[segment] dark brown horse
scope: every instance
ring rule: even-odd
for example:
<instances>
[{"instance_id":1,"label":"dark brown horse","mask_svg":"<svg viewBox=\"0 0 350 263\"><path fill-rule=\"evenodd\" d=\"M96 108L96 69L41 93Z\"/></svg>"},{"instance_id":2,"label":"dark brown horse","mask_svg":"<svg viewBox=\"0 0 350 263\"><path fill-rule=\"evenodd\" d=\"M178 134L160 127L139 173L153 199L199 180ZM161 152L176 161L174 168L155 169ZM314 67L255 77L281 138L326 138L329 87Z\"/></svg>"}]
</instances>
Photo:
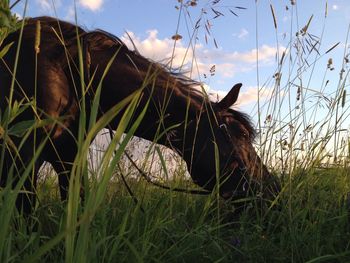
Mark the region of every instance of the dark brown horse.
<instances>
[{"instance_id":1,"label":"dark brown horse","mask_svg":"<svg viewBox=\"0 0 350 263\"><path fill-rule=\"evenodd\" d=\"M35 108L29 107L16 118L14 124L34 119L34 115L42 119L60 120L33 131L24 142L19 138L12 138L13 144L17 147L19 154L14 154L6 150L0 185L5 186L10 179L12 184L16 184L33 155L33 151L43 140L47 140L45 146L33 167L33 176L29 176L24 183L25 192L18 195L17 207L29 213L35 199L36 175L44 160L51 163L58 175L61 198L66 200L70 172L78 151L77 140L82 96L85 100L87 120L89 122L91 106L98 86L102 82L98 119L115 105L142 87L142 95L135 116L139 114L149 101L147 111L135 134L148 140L153 140L163 134L156 142L177 150L186 162L193 181L200 186L211 191L217 184L221 196L225 198L235 198L244 196L251 192L261 192L263 197L270 198L280 190L277 181L268 171L257 155L252 145L255 133L247 116L230 108L237 100L241 84L235 85L225 98L217 103L209 101L206 95L193 88L193 82L170 73L164 66L150 61L135 52L131 51L116 37L101 31L87 32L72 24L47 17L27 19L20 42L20 31L10 34L2 46L14 43L0 64L0 82L1 88L0 105L3 112L9 104L9 96L12 101L26 101L35 97ZM108 129L115 129L120 121L120 113L109 124ZM7 174L11 168L16 172L14 178L8 178ZM18 63L14 73L17 48L19 50ZM90 86L83 95L81 86ZM14 77L13 95L9 90ZM84 68L84 77L79 75ZM164 132L173 127L170 133Z\"/></svg>"}]
</instances>

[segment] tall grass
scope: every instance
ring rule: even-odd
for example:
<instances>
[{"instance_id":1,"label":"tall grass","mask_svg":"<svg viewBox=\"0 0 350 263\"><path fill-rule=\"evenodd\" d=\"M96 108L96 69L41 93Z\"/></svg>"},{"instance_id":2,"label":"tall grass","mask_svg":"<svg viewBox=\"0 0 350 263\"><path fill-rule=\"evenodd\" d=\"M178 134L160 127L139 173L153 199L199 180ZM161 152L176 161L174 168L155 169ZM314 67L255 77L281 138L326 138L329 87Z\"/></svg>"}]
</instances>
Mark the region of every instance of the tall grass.
<instances>
[{"instance_id":1,"label":"tall grass","mask_svg":"<svg viewBox=\"0 0 350 263\"><path fill-rule=\"evenodd\" d=\"M324 81L318 91L313 90L310 85L314 70L320 70L317 61L332 50L321 51L322 36L315 41L307 32L313 19L308 19L300 34L295 38L295 25L291 24L290 43L285 52L278 52L276 70L260 88L273 86L272 98L264 104L263 100L258 104L260 137L257 141L262 158L283 179L283 189L278 198L278 207L267 211L262 214L251 207L240 215L235 214L235 205L217 199L215 195L207 197L188 195L160 189L149 184L124 167L129 164L121 157L146 111L146 106L134 122L130 123L140 98L142 89L119 103L98 120L91 118L89 123L84 115L80 116L81 131L78 140L78 154L73 165L67 202L60 202L55 177L48 168L42 170L46 175L44 181L39 184L37 193L39 201L30 221L15 210L15 199L24 181L33 172L33 165L47 139L36 149L32 159L14 188L9 184L0 190L0 262L227 262L350 262L349 200L347 196L350 190L348 174L349 151L347 134L341 137L338 132L343 132L348 110L345 90L348 71L344 64L333 100L329 101L325 90L327 75L331 68L331 62L325 69ZM15 154L18 150L11 142L11 138L21 138L20 146L24 143L32 131L46 124L39 120L13 125L12 121L26 108L35 106L35 100L12 103L8 110L1 115L2 154L8 148L14 147ZM91 170L88 163L89 147L97 133L123 110L123 117L105 151ZM165 161L167 157L152 143L146 159L150 160L155 155L160 156L160 173L165 174L166 183L176 186L187 186L189 182L183 169L176 169L172 177ZM97 116L101 85L99 85L89 116ZM80 200L80 188L83 178L87 180L84 204ZM278 19L271 4L271 14L274 22L272 28L278 36ZM80 61L81 80L84 80L84 68L81 56ZM196 27L191 39L195 42L200 27ZM81 81L82 94L90 85ZM121 175L125 177L133 195L126 188ZM320 103L328 103L326 110L319 110ZM313 104L305 103L309 97L315 99ZM281 110L281 105L287 105L287 114ZM294 18L297 6L291 5ZM152 79L147 79L143 86L152 83ZM148 162L143 163L143 169L147 169ZM188 14L187 9L178 18ZM180 5L185 9L191 5ZM122 135L130 124L128 132ZM53 123L59 120L46 120ZM325 117L320 119L321 111ZM189 48L196 46L192 42Z\"/></svg>"},{"instance_id":2,"label":"tall grass","mask_svg":"<svg viewBox=\"0 0 350 263\"><path fill-rule=\"evenodd\" d=\"M334 45L330 47L323 46L328 10L327 0L325 1L324 22L320 36L314 35L311 28L315 28L313 15L307 18L298 18L298 4L292 1L290 6L291 24L286 47L281 47L278 41L280 33L273 5L271 4L271 15L273 19L277 42L276 69L261 86L261 90L272 87L272 97L258 109L260 115L265 117L260 119L259 126L262 132L262 154L267 162L282 169L285 173L290 174L297 167L304 167L328 165L347 165L349 158L348 151L348 126L347 117L349 112L346 88L349 71L348 66L348 34L341 40L334 40ZM334 66L332 57L334 50L341 48L340 42L344 42L344 50L343 55L337 63L340 67L336 69L339 74L338 80L334 80ZM337 88L332 91L332 86ZM319 72L324 72L323 76Z\"/></svg>"}]
</instances>

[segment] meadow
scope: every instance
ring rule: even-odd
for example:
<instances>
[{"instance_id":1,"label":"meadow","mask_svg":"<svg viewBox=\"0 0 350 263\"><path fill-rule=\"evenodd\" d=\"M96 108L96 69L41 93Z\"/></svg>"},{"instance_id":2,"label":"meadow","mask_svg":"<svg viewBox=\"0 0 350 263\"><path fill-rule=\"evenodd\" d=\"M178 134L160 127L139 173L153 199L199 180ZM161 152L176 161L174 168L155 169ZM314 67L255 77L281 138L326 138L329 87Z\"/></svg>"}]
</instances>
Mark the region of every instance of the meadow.
<instances>
[{"instance_id":1,"label":"meadow","mask_svg":"<svg viewBox=\"0 0 350 263\"><path fill-rule=\"evenodd\" d=\"M329 47L321 52L321 39L308 34L308 28L312 22L311 16L299 33L299 37L291 39L289 53L281 53L277 59L276 70L262 87L273 85L274 91L267 101L257 103L256 110L259 116L258 125L259 135L256 141L256 148L271 172L281 178L282 190L266 209L261 210L256 203L260 199L250 198L250 205L240 214L236 213L237 208L247 200L223 201L215 191L209 196L199 196L162 189L149 183L131 169L124 155L134 130L122 135L131 117L123 119L104 152L99 154L99 167L92 167L89 160L98 158L89 146L102 124L108 123L108 116L91 125L85 136L81 135L79 139L79 154L75 160L69 192L69 198L65 203L60 200L56 176L51 168L42 168L37 192L38 201L33 213L27 218L16 210L15 199L24 181L19 181L13 189L10 184L0 189L0 262L350 262L350 187L349 142L346 119L349 112L346 88L349 70L347 66L347 47L344 48L343 65L333 100L329 100L324 91L327 80L327 72L332 71L333 60L321 69L317 63L321 57L331 52L335 47ZM11 138L25 138L29 133L43 126L42 122L12 124L13 119L25 108L35 106L35 100L15 102L5 111L1 112L1 166L6 147L12 147ZM152 144L146 155L148 160L156 152L160 169L152 174L155 179L173 188L177 187L197 189L188 177L183 166L171 171L172 176L168 176L168 169L165 160L170 157ZM1 7L8 12L2 13L0 37L5 38L8 33L22 27L12 16L6 0ZM325 70L324 81L316 95L305 83L313 76L313 70ZM86 178L84 203L79 198L81 178ZM281 103L287 101L290 109L286 114L280 110ZM128 107L131 116L137 104L133 99ZM31 175L32 166L23 172L23 179ZM0 50L0 58L4 56L9 46ZM282 75L288 71L288 81L283 82ZM275 18L274 11L271 6L271 17ZM147 161L140 164L146 170ZM34 153L33 161L38 157ZM277 33L277 22L274 29Z\"/></svg>"},{"instance_id":2,"label":"meadow","mask_svg":"<svg viewBox=\"0 0 350 263\"><path fill-rule=\"evenodd\" d=\"M110 182L98 207L83 207L77 202L77 217L73 222L69 220L70 199L67 203L61 203L57 189L57 185L50 176L38 189L40 203L32 216L33 222L38 228L34 231L28 230L27 221L15 212L7 226L2 226L3 240L1 254L3 262L189 262L193 261L210 262L349 262L350 256L349 201L345 200L348 193L348 168L335 169L314 169L299 171L294 174L291 181L284 182L284 192L279 196L278 207L262 212L252 206L238 217L234 212L234 207L239 205L239 200L234 204L216 200L215 194L209 197L194 196L159 189L141 180L129 180L129 184L138 200L137 205L127 191L122 181L116 179ZM91 183L90 195L95 195L100 182ZM170 185L183 186L187 183L177 181ZM75 242L69 243L68 238L73 235ZM1 209L3 219L6 216Z\"/></svg>"}]
</instances>

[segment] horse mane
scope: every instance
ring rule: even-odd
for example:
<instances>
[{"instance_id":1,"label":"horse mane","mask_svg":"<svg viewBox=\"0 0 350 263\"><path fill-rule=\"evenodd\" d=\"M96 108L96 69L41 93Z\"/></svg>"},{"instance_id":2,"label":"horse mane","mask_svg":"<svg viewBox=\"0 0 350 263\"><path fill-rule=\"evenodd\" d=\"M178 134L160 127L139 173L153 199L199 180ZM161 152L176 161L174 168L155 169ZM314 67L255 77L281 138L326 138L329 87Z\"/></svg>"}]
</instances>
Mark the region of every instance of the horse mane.
<instances>
[{"instance_id":1,"label":"horse mane","mask_svg":"<svg viewBox=\"0 0 350 263\"><path fill-rule=\"evenodd\" d=\"M156 80L156 82L159 80L163 82L167 79L176 83L175 88L184 96L189 96L197 104L203 104L203 101L208 103L212 103L212 102L207 95L200 87L202 87L203 83L192 79L185 75L188 72L182 72L177 69L170 69L167 64L156 61L146 57L139 53L134 45L135 50L131 50L120 38L109 32L105 31L101 29L97 29L92 31L88 31L87 34L96 33L104 34L103 35L122 47L125 52L130 56L138 58L138 63L140 63L144 66L136 68L143 73L145 76L150 65L152 65L158 69L159 69ZM156 86L162 87L162 85L158 85Z\"/></svg>"}]
</instances>

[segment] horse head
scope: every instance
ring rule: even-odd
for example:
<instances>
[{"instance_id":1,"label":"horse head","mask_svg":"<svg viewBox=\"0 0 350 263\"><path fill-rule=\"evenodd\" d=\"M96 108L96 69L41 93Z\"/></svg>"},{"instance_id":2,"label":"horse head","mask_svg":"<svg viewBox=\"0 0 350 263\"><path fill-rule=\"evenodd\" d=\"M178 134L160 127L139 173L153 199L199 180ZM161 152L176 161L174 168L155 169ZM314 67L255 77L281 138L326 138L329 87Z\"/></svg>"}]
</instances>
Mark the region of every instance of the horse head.
<instances>
[{"instance_id":1,"label":"horse head","mask_svg":"<svg viewBox=\"0 0 350 263\"><path fill-rule=\"evenodd\" d=\"M196 139L193 144L191 170L191 175L194 182L205 189L212 191L216 185L219 187L219 193L224 199L244 197L252 193L261 193L264 198L272 199L280 190L278 181L268 170L256 152L253 145L255 135L255 131L248 117L244 114L230 108L237 100L242 84L236 84L226 96L219 103L211 103L206 112L202 113L197 125Z\"/></svg>"}]
</instances>

